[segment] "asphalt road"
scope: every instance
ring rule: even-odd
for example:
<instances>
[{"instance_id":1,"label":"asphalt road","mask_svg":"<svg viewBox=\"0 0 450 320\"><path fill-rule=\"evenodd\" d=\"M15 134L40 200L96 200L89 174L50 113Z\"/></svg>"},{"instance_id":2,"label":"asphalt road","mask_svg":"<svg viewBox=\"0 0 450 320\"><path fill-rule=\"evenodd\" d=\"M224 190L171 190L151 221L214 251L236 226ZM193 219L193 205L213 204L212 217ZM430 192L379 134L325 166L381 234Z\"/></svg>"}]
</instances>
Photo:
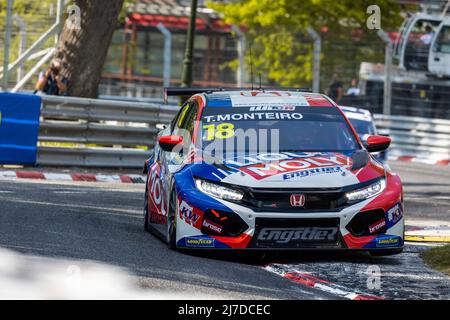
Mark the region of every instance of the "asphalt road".
<instances>
[{"instance_id":1,"label":"asphalt road","mask_svg":"<svg viewBox=\"0 0 450 320\"><path fill-rule=\"evenodd\" d=\"M403 181L405 198L405 211L408 217L412 219L433 219L450 222L450 166L429 165L416 163L400 162L391 162L391 167L393 171L399 174Z\"/></svg>"},{"instance_id":2,"label":"asphalt road","mask_svg":"<svg viewBox=\"0 0 450 320\"><path fill-rule=\"evenodd\" d=\"M409 245L405 253L397 256L381 258L373 258L363 254L288 254L267 256L224 253L190 254L170 251L165 244L150 234L144 232L142 227L143 185L91 183L58 183L42 181L18 181L0 181L0 246L28 255L98 261L127 269L133 276L136 286L166 292L208 295L215 298L250 299L334 299L335 295L292 282L263 269L266 264L277 263L295 270L314 273L321 277L365 292L367 279L364 273L368 266L380 266L382 280L381 287L369 290L371 294L381 295L387 298L450 298L450 282L442 275L430 269L419 259L418 252L424 248ZM441 219L450 221L450 168L399 163L392 163L393 169L399 172L405 184L406 213L412 217Z\"/></svg>"}]
</instances>

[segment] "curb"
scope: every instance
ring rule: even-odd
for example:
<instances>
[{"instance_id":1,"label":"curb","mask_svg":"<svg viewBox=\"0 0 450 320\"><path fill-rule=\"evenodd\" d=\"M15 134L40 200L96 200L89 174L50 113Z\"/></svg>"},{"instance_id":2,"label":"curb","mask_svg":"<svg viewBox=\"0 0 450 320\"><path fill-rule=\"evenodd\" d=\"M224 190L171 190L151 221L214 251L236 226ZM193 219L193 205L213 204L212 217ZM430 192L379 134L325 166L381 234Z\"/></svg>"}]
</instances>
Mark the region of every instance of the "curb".
<instances>
[{"instance_id":1,"label":"curb","mask_svg":"<svg viewBox=\"0 0 450 320\"><path fill-rule=\"evenodd\" d=\"M324 280L318 278L313 276L309 273L301 272L290 270L287 266L276 264L272 264L264 267L265 270L276 274L284 278L292 281L299 284L311 287L324 292L343 298L351 300L384 300L384 298L380 296L376 296L357 292L343 286ZM288 269L287 271L284 270Z\"/></svg>"},{"instance_id":2,"label":"curb","mask_svg":"<svg viewBox=\"0 0 450 320\"><path fill-rule=\"evenodd\" d=\"M407 226L405 233L405 241L418 242L429 242L446 243L450 243L450 225L441 225L439 226Z\"/></svg>"},{"instance_id":3,"label":"curb","mask_svg":"<svg viewBox=\"0 0 450 320\"><path fill-rule=\"evenodd\" d=\"M441 159L425 158L413 156L393 156L389 155L387 160L398 161L409 162L427 164L431 165L435 165L450 166L450 159Z\"/></svg>"},{"instance_id":4,"label":"curb","mask_svg":"<svg viewBox=\"0 0 450 320\"><path fill-rule=\"evenodd\" d=\"M0 171L0 179L11 179L9 180L24 179L44 180L53 181L64 181L87 182L121 183L138 184L145 184L145 176L139 175L109 175L99 174L77 173L47 173L35 171Z\"/></svg>"}]
</instances>

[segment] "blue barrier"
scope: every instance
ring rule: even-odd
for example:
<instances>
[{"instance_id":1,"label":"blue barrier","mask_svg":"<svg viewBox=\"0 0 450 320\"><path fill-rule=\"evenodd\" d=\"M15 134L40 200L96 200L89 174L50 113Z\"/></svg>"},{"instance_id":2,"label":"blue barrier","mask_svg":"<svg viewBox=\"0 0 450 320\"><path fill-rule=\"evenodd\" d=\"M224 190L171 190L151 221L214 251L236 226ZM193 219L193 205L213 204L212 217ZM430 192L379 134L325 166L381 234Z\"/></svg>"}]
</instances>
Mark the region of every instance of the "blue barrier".
<instances>
[{"instance_id":1,"label":"blue barrier","mask_svg":"<svg viewBox=\"0 0 450 320\"><path fill-rule=\"evenodd\" d=\"M40 96L25 94L0 93L0 164L35 164L36 162L40 112L41 100Z\"/></svg>"}]
</instances>

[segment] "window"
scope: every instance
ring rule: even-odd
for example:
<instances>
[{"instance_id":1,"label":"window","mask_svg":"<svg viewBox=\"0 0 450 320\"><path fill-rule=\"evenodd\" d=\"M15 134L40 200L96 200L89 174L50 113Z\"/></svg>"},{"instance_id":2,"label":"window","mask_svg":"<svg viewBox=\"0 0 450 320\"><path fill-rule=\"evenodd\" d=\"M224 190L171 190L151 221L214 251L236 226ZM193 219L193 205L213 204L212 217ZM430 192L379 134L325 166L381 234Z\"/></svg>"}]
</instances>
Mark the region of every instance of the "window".
<instances>
[{"instance_id":1,"label":"window","mask_svg":"<svg viewBox=\"0 0 450 320\"><path fill-rule=\"evenodd\" d=\"M193 135L196 121L198 113L198 106L196 102L190 102L181 110L180 114L175 123L174 127L173 134L178 135L184 135L189 132L190 137L184 137L191 140Z\"/></svg>"},{"instance_id":2,"label":"window","mask_svg":"<svg viewBox=\"0 0 450 320\"><path fill-rule=\"evenodd\" d=\"M435 47L432 49L436 52L445 53L450 53L450 26L447 26L442 28L438 35L438 36Z\"/></svg>"}]
</instances>

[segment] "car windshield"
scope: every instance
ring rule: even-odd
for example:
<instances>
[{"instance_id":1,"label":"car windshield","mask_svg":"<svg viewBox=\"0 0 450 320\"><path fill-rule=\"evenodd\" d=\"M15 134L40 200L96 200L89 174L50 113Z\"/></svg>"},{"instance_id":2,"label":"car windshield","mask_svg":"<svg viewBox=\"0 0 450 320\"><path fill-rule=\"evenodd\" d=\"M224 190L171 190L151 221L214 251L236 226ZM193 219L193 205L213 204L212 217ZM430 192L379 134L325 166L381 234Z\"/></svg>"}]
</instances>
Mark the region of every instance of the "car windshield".
<instances>
[{"instance_id":1,"label":"car windshield","mask_svg":"<svg viewBox=\"0 0 450 320\"><path fill-rule=\"evenodd\" d=\"M238 152L263 151L264 146L270 151L290 152L294 151L313 152L344 152L353 151L360 148L353 133L345 119L337 108L330 107L280 106L269 107L264 105L263 107L206 107L202 115L201 128L197 141L201 141L200 148L206 150L213 145L226 145L227 151Z\"/></svg>"},{"instance_id":2,"label":"car windshield","mask_svg":"<svg viewBox=\"0 0 450 320\"><path fill-rule=\"evenodd\" d=\"M375 135L375 129L373 123L369 121L360 120L356 119L349 118L349 120L359 136L361 137L367 134L370 135Z\"/></svg>"}]
</instances>

